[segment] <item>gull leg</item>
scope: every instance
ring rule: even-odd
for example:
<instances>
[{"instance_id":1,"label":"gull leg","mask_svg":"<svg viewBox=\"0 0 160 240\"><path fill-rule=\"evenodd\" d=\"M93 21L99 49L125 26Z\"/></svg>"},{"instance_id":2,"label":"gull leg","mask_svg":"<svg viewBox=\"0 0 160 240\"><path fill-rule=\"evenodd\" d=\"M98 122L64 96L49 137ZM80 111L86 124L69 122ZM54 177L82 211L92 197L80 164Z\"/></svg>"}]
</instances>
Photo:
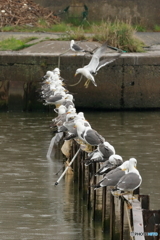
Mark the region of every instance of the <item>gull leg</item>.
<instances>
[{"instance_id":1,"label":"gull leg","mask_svg":"<svg viewBox=\"0 0 160 240\"><path fill-rule=\"evenodd\" d=\"M88 78L84 85L85 88L88 88L90 82L90 78L89 80Z\"/></svg>"}]
</instances>

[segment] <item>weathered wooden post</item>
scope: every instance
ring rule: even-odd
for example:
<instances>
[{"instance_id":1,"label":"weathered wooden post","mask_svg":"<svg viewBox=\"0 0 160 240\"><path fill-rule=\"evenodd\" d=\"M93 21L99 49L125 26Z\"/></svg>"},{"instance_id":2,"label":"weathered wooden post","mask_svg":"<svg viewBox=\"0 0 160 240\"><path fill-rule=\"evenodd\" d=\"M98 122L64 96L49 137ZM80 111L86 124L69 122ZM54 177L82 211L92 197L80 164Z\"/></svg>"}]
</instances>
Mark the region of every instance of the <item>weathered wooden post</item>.
<instances>
[{"instance_id":1,"label":"weathered wooden post","mask_svg":"<svg viewBox=\"0 0 160 240\"><path fill-rule=\"evenodd\" d=\"M124 199L122 198L120 198L120 240L123 240L124 226Z\"/></svg>"},{"instance_id":2,"label":"weathered wooden post","mask_svg":"<svg viewBox=\"0 0 160 240\"><path fill-rule=\"evenodd\" d=\"M142 209L150 210L149 209L150 202L149 195L139 195L138 199L142 202L141 203Z\"/></svg>"},{"instance_id":3,"label":"weathered wooden post","mask_svg":"<svg viewBox=\"0 0 160 240\"><path fill-rule=\"evenodd\" d=\"M114 240L115 230L115 206L114 201L114 197L110 192L110 240Z\"/></svg>"},{"instance_id":4,"label":"weathered wooden post","mask_svg":"<svg viewBox=\"0 0 160 240\"><path fill-rule=\"evenodd\" d=\"M156 235L157 232L157 236L155 236L152 238L155 240L159 240L160 238L160 224L155 224L154 227L154 231L155 235Z\"/></svg>"},{"instance_id":5,"label":"weathered wooden post","mask_svg":"<svg viewBox=\"0 0 160 240\"><path fill-rule=\"evenodd\" d=\"M105 223L106 211L106 197L107 187L103 187L102 192L102 227L103 231L105 227Z\"/></svg>"}]
</instances>

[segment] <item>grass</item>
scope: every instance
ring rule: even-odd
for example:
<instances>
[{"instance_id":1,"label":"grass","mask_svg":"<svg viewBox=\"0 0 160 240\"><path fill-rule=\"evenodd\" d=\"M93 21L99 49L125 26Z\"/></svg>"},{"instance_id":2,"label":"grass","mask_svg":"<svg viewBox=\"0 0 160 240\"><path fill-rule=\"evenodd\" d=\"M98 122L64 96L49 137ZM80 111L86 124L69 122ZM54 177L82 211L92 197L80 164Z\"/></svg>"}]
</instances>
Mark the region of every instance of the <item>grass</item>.
<instances>
[{"instance_id":1,"label":"grass","mask_svg":"<svg viewBox=\"0 0 160 240\"><path fill-rule=\"evenodd\" d=\"M35 37L33 38L34 37L30 38L25 38L21 40L17 39L13 37L6 39L0 42L0 51L5 51L10 50L15 51L20 50L33 45L34 44L28 44L26 43L36 39Z\"/></svg>"},{"instance_id":2,"label":"grass","mask_svg":"<svg viewBox=\"0 0 160 240\"><path fill-rule=\"evenodd\" d=\"M63 38L63 40L69 40L73 39L78 40L82 40L86 39L92 41L96 41L103 42L107 41L109 45L113 46L128 52L144 52L143 46L145 44L134 36L135 30L136 29L131 26L131 24L123 22L116 20L118 21L112 22L110 21L102 22L98 24L92 24L89 29L89 30L91 34L86 36L85 33L89 32L87 31L83 28L83 26L77 28L73 30L69 28L67 33Z\"/></svg>"},{"instance_id":3,"label":"grass","mask_svg":"<svg viewBox=\"0 0 160 240\"><path fill-rule=\"evenodd\" d=\"M69 24L69 21L63 22L49 26L47 22L43 19L39 19L36 26L8 26L1 28L1 31L32 32L60 32L64 33L62 37L58 40L69 40L73 39L78 40L82 40L97 41L102 42L107 41L109 45L122 49L128 52L143 52L143 44L140 40L135 38L134 34L136 31L137 26L133 27L130 23L123 22L117 20L113 22L109 21L104 21L96 23L90 23L87 21L83 21L79 19L75 19L75 23L72 18ZM26 42L14 39L10 39L10 44L12 45L12 49L6 49L9 50L19 50L19 47L22 48L30 46ZM6 40L3 45L7 44ZM2 46L0 48L2 51ZM0 45L2 45L1 41ZM14 46L15 43L15 48Z\"/></svg>"},{"instance_id":4,"label":"grass","mask_svg":"<svg viewBox=\"0 0 160 240\"><path fill-rule=\"evenodd\" d=\"M133 26L137 32L146 32L147 30L147 28L141 25L133 25Z\"/></svg>"},{"instance_id":5,"label":"grass","mask_svg":"<svg viewBox=\"0 0 160 240\"><path fill-rule=\"evenodd\" d=\"M155 33L156 32L160 32L160 25L155 25L154 28Z\"/></svg>"}]
</instances>

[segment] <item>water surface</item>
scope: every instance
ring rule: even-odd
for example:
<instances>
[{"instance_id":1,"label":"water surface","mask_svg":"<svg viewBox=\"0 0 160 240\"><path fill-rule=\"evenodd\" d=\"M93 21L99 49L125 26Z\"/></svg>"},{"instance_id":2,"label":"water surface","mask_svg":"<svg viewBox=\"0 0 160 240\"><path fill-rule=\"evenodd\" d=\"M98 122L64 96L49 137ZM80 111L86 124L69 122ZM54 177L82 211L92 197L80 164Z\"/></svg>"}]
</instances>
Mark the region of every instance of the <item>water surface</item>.
<instances>
[{"instance_id":1,"label":"water surface","mask_svg":"<svg viewBox=\"0 0 160 240\"><path fill-rule=\"evenodd\" d=\"M57 179L56 172L62 167L63 159L61 154L57 151L52 159L47 159L46 155L50 141L52 137L49 127L51 119L57 115L42 113L0 113L0 150L1 154L0 163L0 177L1 181L0 188L0 240L20 239L26 240L30 239L39 240L39 239L52 240L70 240L81 239L86 240L97 239L101 240L104 239L100 226L95 226L92 221L86 214L86 206L82 204L81 196L79 196L71 175L61 180L60 184L56 188L54 185ZM92 127L104 136L107 141L114 145L117 154L122 155L123 159L126 160L131 157L135 157L138 162L138 168L142 176L143 180L141 188L141 194L149 194L151 201L151 209L159 209L160 192L159 185L160 159L159 161L160 149L160 139L159 135L160 131L160 112L87 112L86 110L85 115L87 120L91 123Z\"/></svg>"}]
</instances>

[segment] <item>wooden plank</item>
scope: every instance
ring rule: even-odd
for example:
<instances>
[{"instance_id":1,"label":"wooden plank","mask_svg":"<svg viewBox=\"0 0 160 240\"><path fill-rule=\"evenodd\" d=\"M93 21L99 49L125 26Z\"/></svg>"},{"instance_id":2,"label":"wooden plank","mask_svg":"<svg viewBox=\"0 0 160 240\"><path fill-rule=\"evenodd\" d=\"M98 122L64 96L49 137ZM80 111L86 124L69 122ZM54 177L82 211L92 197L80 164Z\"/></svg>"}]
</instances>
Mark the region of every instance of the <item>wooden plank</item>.
<instances>
[{"instance_id":1,"label":"wooden plank","mask_svg":"<svg viewBox=\"0 0 160 240\"><path fill-rule=\"evenodd\" d=\"M133 199L132 200L133 196L131 195L124 195L125 200L132 205L133 224L133 232L136 234L134 238L136 239L134 240L145 240L145 236L142 236L141 233L143 234L144 233L143 218L141 205L140 201L137 201L139 200L135 198Z\"/></svg>"}]
</instances>

